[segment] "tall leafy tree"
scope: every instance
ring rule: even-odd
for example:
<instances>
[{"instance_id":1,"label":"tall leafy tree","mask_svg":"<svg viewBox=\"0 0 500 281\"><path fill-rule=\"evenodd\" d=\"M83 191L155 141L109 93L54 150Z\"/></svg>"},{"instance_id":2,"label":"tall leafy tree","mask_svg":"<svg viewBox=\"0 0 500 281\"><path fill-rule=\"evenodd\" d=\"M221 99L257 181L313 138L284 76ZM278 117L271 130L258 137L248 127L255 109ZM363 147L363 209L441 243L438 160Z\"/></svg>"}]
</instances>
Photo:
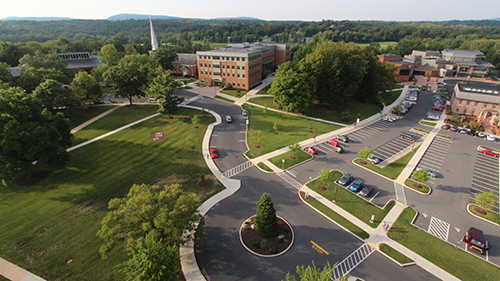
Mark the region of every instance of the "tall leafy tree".
<instances>
[{"instance_id":1,"label":"tall leafy tree","mask_svg":"<svg viewBox=\"0 0 500 281\"><path fill-rule=\"evenodd\" d=\"M98 83L94 77L85 72L81 71L81 72L77 73L71 83L72 90L75 95L81 98L81 99L90 103L94 99L101 97L101 89Z\"/></svg>"},{"instance_id":2,"label":"tall leafy tree","mask_svg":"<svg viewBox=\"0 0 500 281\"><path fill-rule=\"evenodd\" d=\"M103 46L102 46L100 51L99 53L100 57L100 61L104 64L108 64L106 65L111 66L117 65L122 58L123 54L119 52L115 46L115 45L111 44L107 44Z\"/></svg>"},{"instance_id":3,"label":"tall leafy tree","mask_svg":"<svg viewBox=\"0 0 500 281\"><path fill-rule=\"evenodd\" d=\"M170 72L163 70L159 70L159 75L153 79L153 82L150 86L150 91L155 99L159 99L159 108L158 112L162 114L166 114L169 116L177 111L178 107L177 105L185 99L182 97L178 97L177 95L173 94L175 90L180 84L170 75Z\"/></svg>"},{"instance_id":4,"label":"tall leafy tree","mask_svg":"<svg viewBox=\"0 0 500 281\"><path fill-rule=\"evenodd\" d=\"M311 264L313 265L306 268L302 265L301 266L297 266L296 271L299 276L299 281L328 281L332 280L333 271L336 265L332 266L328 262L324 269L317 268L314 262ZM295 277L288 272L285 281L298 281ZM348 275L338 280L343 281L348 279L350 275Z\"/></svg>"},{"instance_id":5,"label":"tall leafy tree","mask_svg":"<svg viewBox=\"0 0 500 281\"><path fill-rule=\"evenodd\" d=\"M153 232L149 232L145 237L140 238L126 246L127 251L130 259L124 262L120 267L120 271L126 273L126 280L135 281L174 281L178 280L178 276L181 269L179 261L180 261L179 247L177 245L169 246Z\"/></svg>"},{"instance_id":6,"label":"tall leafy tree","mask_svg":"<svg viewBox=\"0 0 500 281\"><path fill-rule=\"evenodd\" d=\"M496 202L495 191L492 191L488 192L484 192L480 193L475 196L475 201L477 205L481 208L486 211L490 211L495 205Z\"/></svg>"},{"instance_id":7,"label":"tall leafy tree","mask_svg":"<svg viewBox=\"0 0 500 281\"><path fill-rule=\"evenodd\" d=\"M277 219L275 210L270 196L266 193L264 193L257 204L257 212L255 221L259 234L266 237L273 237L278 235L279 231Z\"/></svg>"},{"instance_id":8,"label":"tall leafy tree","mask_svg":"<svg viewBox=\"0 0 500 281\"><path fill-rule=\"evenodd\" d=\"M33 97L38 100L41 105L51 111L59 107L63 107L69 105L76 104L77 100L67 89L63 88L59 82L51 79L48 79L37 86L33 93Z\"/></svg>"},{"instance_id":9,"label":"tall leafy tree","mask_svg":"<svg viewBox=\"0 0 500 281\"><path fill-rule=\"evenodd\" d=\"M276 77L271 86L268 92L269 94L273 95L274 102L278 104L278 108L290 112L306 109L311 105L313 100L312 96L312 92L314 88L312 83L310 83L309 75L298 71L294 69L294 65L291 61L281 65L279 65Z\"/></svg>"},{"instance_id":10,"label":"tall leafy tree","mask_svg":"<svg viewBox=\"0 0 500 281\"><path fill-rule=\"evenodd\" d=\"M71 144L70 128L68 120L60 113L54 115L42 107L38 101L31 95L25 94L21 88L11 88L7 90L0 90L0 140L0 176L2 180L9 180L19 174L26 172L31 172L33 168L33 163L63 166L68 161L69 156L66 150Z\"/></svg>"},{"instance_id":11,"label":"tall leafy tree","mask_svg":"<svg viewBox=\"0 0 500 281\"><path fill-rule=\"evenodd\" d=\"M13 83L13 77L9 68L8 69L8 65L5 63L0 62L0 83L8 83L6 84L12 85Z\"/></svg>"},{"instance_id":12,"label":"tall leafy tree","mask_svg":"<svg viewBox=\"0 0 500 281\"><path fill-rule=\"evenodd\" d=\"M155 68L153 63L147 55L130 55L132 56L127 56L121 59L117 65L109 67L103 75L104 81L110 86L118 92L116 93L128 98L131 106L133 97L141 97L146 95L145 90L149 82L150 74L154 73Z\"/></svg>"},{"instance_id":13,"label":"tall leafy tree","mask_svg":"<svg viewBox=\"0 0 500 281\"><path fill-rule=\"evenodd\" d=\"M377 57L370 54L366 54L365 59L367 66L366 72L362 80L360 85L355 94L356 99L361 102L378 102L382 101L380 93L394 88L396 84L396 76L395 71L397 70L397 66L393 64L379 62Z\"/></svg>"},{"instance_id":14,"label":"tall leafy tree","mask_svg":"<svg viewBox=\"0 0 500 281\"><path fill-rule=\"evenodd\" d=\"M156 237L161 238L166 245L171 246L180 245L186 243L194 238L194 231L201 219L201 216L196 209L200 206L199 200L191 193L185 193L179 184L162 187L155 185L143 185L133 185L125 198L114 198L109 203L109 211L102 221L102 226L97 235L103 239L105 243L100 249L100 253L105 257L108 251L113 248L117 240L126 240L129 245L134 242L150 233L155 233Z\"/></svg>"},{"instance_id":15,"label":"tall leafy tree","mask_svg":"<svg viewBox=\"0 0 500 281\"><path fill-rule=\"evenodd\" d=\"M164 46L160 46L156 51L154 55L155 60L157 60L161 67L165 70L169 70L173 68L173 62L175 62L178 58L178 57L174 49L169 47Z\"/></svg>"}]
</instances>

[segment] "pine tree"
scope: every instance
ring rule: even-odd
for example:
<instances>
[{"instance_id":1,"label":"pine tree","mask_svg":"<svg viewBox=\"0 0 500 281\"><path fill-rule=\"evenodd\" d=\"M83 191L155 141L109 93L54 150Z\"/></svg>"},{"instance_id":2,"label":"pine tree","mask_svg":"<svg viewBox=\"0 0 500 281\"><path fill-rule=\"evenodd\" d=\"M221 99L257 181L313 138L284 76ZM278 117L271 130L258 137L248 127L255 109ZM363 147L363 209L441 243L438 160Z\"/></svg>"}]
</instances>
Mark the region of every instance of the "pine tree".
<instances>
[{"instance_id":1,"label":"pine tree","mask_svg":"<svg viewBox=\"0 0 500 281\"><path fill-rule=\"evenodd\" d=\"M255 223L257 227L259 234L266 237L272 237L277 236L279 231L277 218L276 216L276 212L274 208L273 203L270 196L265 192L261 197L261 198L257 204L257 214Z\"/></svg>"}]
</instances>

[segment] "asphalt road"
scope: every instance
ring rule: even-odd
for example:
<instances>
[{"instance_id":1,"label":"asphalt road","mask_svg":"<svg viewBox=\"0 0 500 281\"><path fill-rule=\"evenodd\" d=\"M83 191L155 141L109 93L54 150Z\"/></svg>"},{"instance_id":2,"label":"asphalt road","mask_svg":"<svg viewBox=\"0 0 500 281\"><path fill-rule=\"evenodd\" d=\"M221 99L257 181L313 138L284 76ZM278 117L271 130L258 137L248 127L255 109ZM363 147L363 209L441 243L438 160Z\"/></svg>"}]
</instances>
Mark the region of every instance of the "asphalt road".
<instances>
[{"instance_id":1,"label":"asphalt road","mask_svg":"<svg viewBox=\"0 0 500 281\"><path fill-rule=\"evenodd\" d=\"M288 272L294 273L297 265L309 265L314 261L318 267L323 267L328 262L332 264L343 259L364 243L360 240L342 229L302 202L299 197L296 189L274 174L267 174L253 167L233 177L242 181L241 189L237 193L214 206L207 214L204 239L194 247L199 267L211 280L282 280ZM282 256L271 258L261 258L247 252L239 241L238 230L242 222L256 213L256 203L264 192L270 194L277 212L291 224L295 232L295 240L292 248ZM190 104L217 111L222 116L229 114L234 118L233 124L223 123L215 128L210 144L218 148L220 158L215 161L222 172L246 161L242 154L247 150L241 131L245 130L245 117L241 116L241 107L206 97L195 101ZM353 276L358 273L370 280L401 280L399 276L405 276L407 280L433 280L426 271L417 266L401 268L388 259L375 252L355 270ZM388 181L349 163L361 148L367 145L360 143L349 143L348 153L337 155L343 157L341 160L327 156L317 158L297 167L300 181L307 181L309 176L314 178L325 163L333 167L340 166L344 168L355 169L356 174L365 177L367 182L373 181L376 185L385 186L391 192L395 192L389 186ZM371 148L382 144L393 136L384 132L378 134L378 138L369 138ZM394 133L411 128L410 123L403 120L391 124ZM329 253L320 253L313 248L311 240ZM192 97L190 93L179 93L183 96ZM383 195L389 198L389 193ZM386 272L391 272L390 277Z\"/></svg>"}]
</instances>

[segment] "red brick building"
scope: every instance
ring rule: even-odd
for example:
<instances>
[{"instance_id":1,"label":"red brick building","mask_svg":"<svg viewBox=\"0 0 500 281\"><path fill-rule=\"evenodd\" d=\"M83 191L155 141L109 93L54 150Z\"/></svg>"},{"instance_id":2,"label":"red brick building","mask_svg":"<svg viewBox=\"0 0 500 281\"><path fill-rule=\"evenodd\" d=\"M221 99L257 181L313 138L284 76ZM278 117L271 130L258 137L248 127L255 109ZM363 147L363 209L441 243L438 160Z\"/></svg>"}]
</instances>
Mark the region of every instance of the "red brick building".
<instances>
[{"instance_id":1,"label":"red brick building","mask_svg":"<svg viewBox=\"0 0 500 281\"><path fill-rule=\"evenodd\" d=\"M197 62L197 55L195 54L181 53L177 53L177 55L178 59L174 62L173 63L173 68L171 69L171 73L177 75L185 76L194 77L198 75Z\"/></svg>"},{"instance_id":2,"label":"red brick building","mask_svg":"<svg viewBox=\"0 0 500 281\"><path fill-rule=\"evenodd\" d=\"M260 43L254 44L245 43L241 44L233 44L229 45L224 48L196 52L197 58L198 72L199 82L206 85L224 86L230 83L235 89L248 90L260 84L264 73L273 71L277 66L290 60L290 45L281 43Z\"/></svg>"}]
</instances>

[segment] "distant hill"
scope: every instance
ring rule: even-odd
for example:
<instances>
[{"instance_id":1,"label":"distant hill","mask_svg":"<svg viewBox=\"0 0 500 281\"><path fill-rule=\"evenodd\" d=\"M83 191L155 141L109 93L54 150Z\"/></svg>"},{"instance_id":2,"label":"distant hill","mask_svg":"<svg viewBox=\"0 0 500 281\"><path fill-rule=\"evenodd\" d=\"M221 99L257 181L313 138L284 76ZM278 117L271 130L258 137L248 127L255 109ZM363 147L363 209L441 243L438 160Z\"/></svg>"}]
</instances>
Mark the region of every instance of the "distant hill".
<instances>
[{"instance_id":1,"label":"distant hill","mask_svg":"<svg viewBox=\"0 0 500 281\"><path fill-rule=\"evenodd\" d=\"M183 19L185 18L168 16L158 15L151 15L133 14L119 14L108 17L107 20L113 21L128 20L134 19L132 20L141 20L148 19L151 17L153 19Z\"/></svg>"},{"instance_id":2,"label":"distant hill","mask_svg":"<svg viewBox=\"0 0 500 281\"><path fill-rule=\"evenodd\" d=\"M6 18L0 19L0 20L7 21L9 20L16 21L24 20L29 21L54 21L69 20L73 20L73 18L61 17L8 17Z\"/></svg>"},{"instance_id":3,"label":"distant hill","mask_svg":"<svg viewBox=\"0 0 500 281\"><path fill-rule=\"evenodd\" d=\"M500 21L500 17L498 18L490 19L493 20Z\"/></svg>"},{"instance_id":4,"label":"distant hill","mask_svg":"<svg viewBox=\"0 0 500 281\"><path fill-rule=\"evenodd\" d=\"M230 19L239 20L263 20L258 18L252 17L247 17L241 16L243 17L228 17L214 18L211 20L232 20Z\"/></svg>"}]
</instances>

